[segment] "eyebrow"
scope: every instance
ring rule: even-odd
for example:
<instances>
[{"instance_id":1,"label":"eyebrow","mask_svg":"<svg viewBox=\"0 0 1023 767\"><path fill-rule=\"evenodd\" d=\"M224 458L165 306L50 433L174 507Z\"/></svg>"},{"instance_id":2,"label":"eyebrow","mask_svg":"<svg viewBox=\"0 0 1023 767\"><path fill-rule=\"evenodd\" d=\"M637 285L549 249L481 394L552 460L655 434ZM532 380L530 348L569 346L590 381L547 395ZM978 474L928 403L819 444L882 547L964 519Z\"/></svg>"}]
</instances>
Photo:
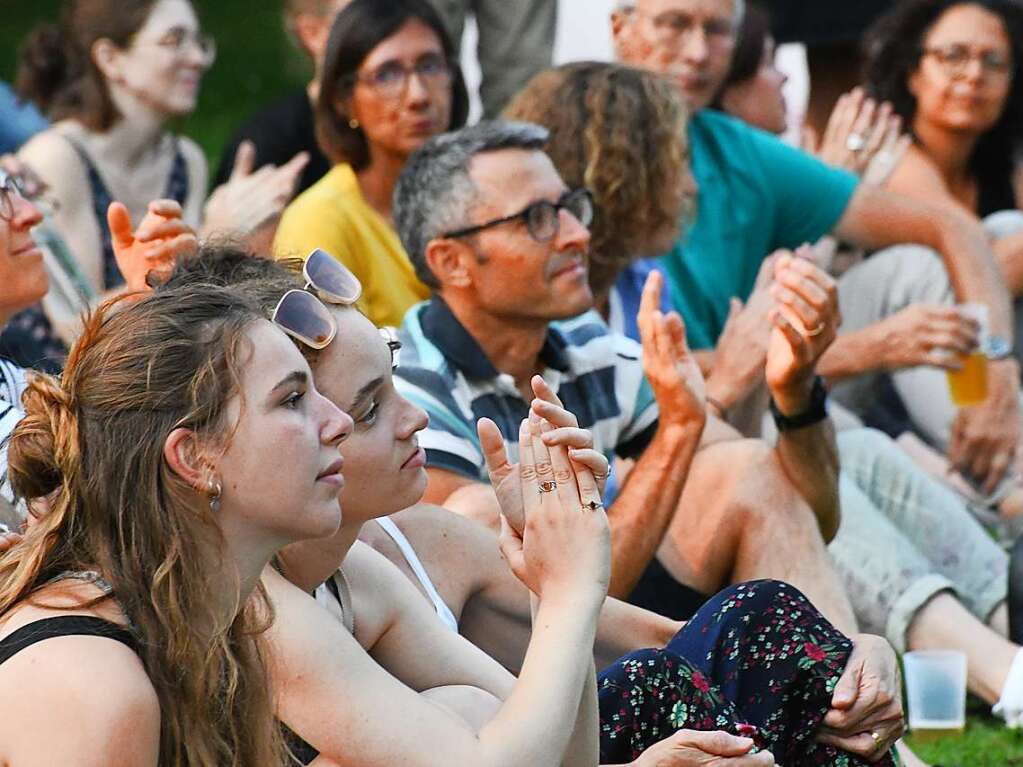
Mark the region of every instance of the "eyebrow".
<instances>
[{"instance_id":1,"label":"eyebrow","mask_svg":"<svg viewBox=\"0 0 1023 767\"><path fill-rule=\"evenodd\" d=\"M289 385L297 383L303 385L307 385L309 380L308 373L296 369L287 375L272 388L270 394L271 396L279 390Z\"/></svg>"},{"instance_id":2,"label":"eyebrow","mask_svg":"<svg viewBox=\"0 0 1023 767\"><path fill-rule=\"evenodd\" d=\"M379 376L368 383L359 390L353 399L349 412L356 410L359 405L373 392L383 384L384 378Z\"/></svg>"}]
</instances>

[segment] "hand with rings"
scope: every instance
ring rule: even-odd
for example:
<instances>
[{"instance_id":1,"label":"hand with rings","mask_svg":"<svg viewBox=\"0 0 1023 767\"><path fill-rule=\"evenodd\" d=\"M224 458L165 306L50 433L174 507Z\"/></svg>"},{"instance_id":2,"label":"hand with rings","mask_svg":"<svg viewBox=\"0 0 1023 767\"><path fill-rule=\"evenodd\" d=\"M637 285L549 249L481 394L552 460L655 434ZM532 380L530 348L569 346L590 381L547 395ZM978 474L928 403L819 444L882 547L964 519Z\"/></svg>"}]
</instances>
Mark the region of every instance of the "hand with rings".
<instances>
[{"instance_id":1,"label":"hand with rings","mask_svg":"<svg viewBox=\"0 0 1023 767\"><path fill-rule=\"evenodd\" d=\"M560 446L565 448L573 465L589 469L597 484L598 496L602 495L606 480L610 473L608 459L595 449L591 431L579 427L577 418L564 407L559 398L540 376L533 376L531 386L536 397L531 404L531 411L551 425L552 430L543 434L542 439L551 447ZM484 419L478 426L481 447L488 466L489 476L503 514L514 531L521 534L524 528L523 500L518 479L518 465L508 461L504 438L497 427ZM531 489L532 495L540 495L539 485Z\"/></svg>"},{"instance_id":2,"label":"hand with rings","mask_svg":"<svg viewBox=\"0 0 1023 767\"><path fill-rule=\"evenodd\" d=\"M835 280L813 263L808 246L804 246L792 254L781 254L776 260L774 278L770 291L776 303L768 316L772 329L768 347L765 374L767 385L775 402L783 413L800 412L808 399L814 381L817 362L834 339L841 321Z\"/></svg>"},{"instance_id":3,"label":"hand with rings","mask_svg":"<svg viewBox=\"0 0 1023 767\"><path fill-rule=\"evenodd\" d=\"M873 184L883 184L908 147L911 139L903 135L901 118L893 112L892 105L886 102L879 104L866 96L862 88L856 88L840 97L830 117L824 134L819 143L811 132L806 132L801 146L829 165L850 170Z\"/></svg>"},{"instance_id":4,"label":"hand with rings","mask_svg":"<svg viewBox=\"0 0 1023 767\"><path fill-rule=\"evenodd\" d=\"M541 599L554 598L576 599L582 597L604 600L610 578L610 529L601 504L598 486L591 469L570 458L568 449L560 444L549 445L543 437L556 431L551 424L532 413L522 423L519 436L519 465L515 474L518 481L524 524L521 532L513 528L504 507L510 494L498 495L502 508L500 542L501 551L516 577ZM508 465L502 440L499 445L490 442L497 424L482 418L479 424L481 439L487 434L486 458L491 475Z\"/></svg>"}]
</instances>

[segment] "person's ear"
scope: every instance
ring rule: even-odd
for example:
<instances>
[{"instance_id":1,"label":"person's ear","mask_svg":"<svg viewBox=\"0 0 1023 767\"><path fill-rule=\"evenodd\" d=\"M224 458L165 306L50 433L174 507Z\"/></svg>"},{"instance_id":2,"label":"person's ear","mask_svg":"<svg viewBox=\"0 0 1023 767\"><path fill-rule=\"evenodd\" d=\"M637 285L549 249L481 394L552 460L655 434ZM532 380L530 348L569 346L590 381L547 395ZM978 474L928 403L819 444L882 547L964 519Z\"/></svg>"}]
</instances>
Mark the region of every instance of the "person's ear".
<instances>
[{"instance_id":1,"label":"person's ear","mask_svg":"<svg viewBox=\"0 0 1023 767\"><path fill-rule=\"evenodd\" d=\"M616 59L620 61L628 59L628 54L631 48L631 31L629 28L632 20L630 11L621 9L612 11L611 18L611 23L612 39L616 55Z\"/></svg>"},{"instance_id":2,"label":"person's ear","mask_svg":"<svg viewBox=\"0 0 1023 767\"><path fill-rule=\"evenodd\" d=\"M186 484L198 492L207 493L214 484L218 481L210 463L200 448L197 436L194 431L184 428L177 428L172 431L165 442L163 450L164 458L171 470L175 474Z\"/></svg>"},{"instance_id":3,"label":"person's ear","mask_svg":"<svg viewBox=\"0 0 1023 767\"><path fill-rule=\"evenodd\" d=\"M465 243L459 240L451 238L438 238L430 241L427 245L425 253L426 263L440 285L444 287L456 287L463 288L471 284L471 276L468 267L469 259L473 258L472 249Z\"/></svg>"},{"instance_id":4,"label":"person's ear","mask_svg":"<svg viewBox=\"0 0 1023 767\"><path fill-rule=\"evenodd\" d=\"M100 38L93 43L91 50L91 56L94 63L104 78L112 82L123 82L123 51L108 38Z\"/></svg>"}]
</instances>

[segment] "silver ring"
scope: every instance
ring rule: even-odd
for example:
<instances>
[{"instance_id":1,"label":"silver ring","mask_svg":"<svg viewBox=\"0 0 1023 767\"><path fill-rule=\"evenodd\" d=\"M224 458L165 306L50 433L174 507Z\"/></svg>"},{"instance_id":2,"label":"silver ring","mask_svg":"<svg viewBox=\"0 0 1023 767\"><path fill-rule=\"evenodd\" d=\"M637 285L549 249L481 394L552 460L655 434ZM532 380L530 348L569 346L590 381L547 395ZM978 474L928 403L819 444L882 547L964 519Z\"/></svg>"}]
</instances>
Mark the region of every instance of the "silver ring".
<instances>
[{"instance_id":1,"label":"silver ring","mask_svg":"<svg viewBox=\"0 0 1023 767\"><path fill-rule=\"evenodd\" d=\"M584 511L596 512L599 509L604 509L602 502L596 500L592 500L582 505Z\"/></svg>"},{"instance_id":2,"label":"silver ring","mask_svg":"<svg viewBox=\"0 0 1023 767\"><path fill-rule=\"evenodd\" d=\"M594 478L598 481L604 481L608 479L611 473L610 466L606 471L600 474L594 474Z\"/></svg>"},{"instance_id":3,"label":"silver ring","mask_svg":"<svg viewBox=\"0 0 1023 767\"><path fill-rule=\"evenodd\" d=\"M865 148L866 144L865 138L861 135L856 133L850 133L846 140L845 146L850 152L857 153L861 152Z\"/></svg>"},{"instance_id":4,"label":"silver ring","mask_svg":"<svg viewBox=\"0 0 1023 767\"><path fill-rule=\"evenodd\" d=\"M546 480L539 483L538 489L541 494L548 493L555 491L557 486L556 482L552 480Z\"/></svg>"}]
</instances>

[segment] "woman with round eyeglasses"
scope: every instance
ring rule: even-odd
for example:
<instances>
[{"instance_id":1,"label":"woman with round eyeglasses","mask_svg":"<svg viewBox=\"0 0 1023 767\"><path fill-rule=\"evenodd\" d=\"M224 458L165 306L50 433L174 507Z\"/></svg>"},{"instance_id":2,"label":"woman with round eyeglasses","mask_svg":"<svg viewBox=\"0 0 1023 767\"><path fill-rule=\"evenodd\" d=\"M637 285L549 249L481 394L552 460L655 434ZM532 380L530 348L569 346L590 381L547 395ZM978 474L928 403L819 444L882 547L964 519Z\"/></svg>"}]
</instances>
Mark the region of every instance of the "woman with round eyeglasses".
<instances>
[{"instance_id":1,"label":"woman with round eyeglasses","mask_svg":"<svg viewBox=\"0 0 1023 767\"><path fill-rule=\"evenodd\" d=\"M393 225L391 210L394 187L407 158L433 136L464 124L468 113L468 97L463 77L455 62L456 53L439 16L426 0L354 0L336 17L326 51L316 116L318 138L334 167L325 177L297 198L285 211L273 246L277 258L302 257L317 247L338 255L365 287L361 305L369 318L379 326L398 326L409 306L429 296L429 289L418 280Z\"/></svg>"},{"instance_id":2,"label":"woman with round eyeglasses","mask_svg":"<svg viewBox=\"0 0 1023 767\"><path fill-rule=\"evenodd\" d=\"M1020 78L1023 61L1023 10L1009 0L907 0L879 20L866 37L866 89L875 99L890 101L913 136L913 144L888 181L888 187L914 198L945 203L958 211L985 220L1010 291L1018 297L1023 291L1023 214L991 216L1023 207L1023 168L1019 163L1020 138L1023 134L1023 83Z\"/></svg>"},{"instance_id":3,"label":"woman with round eyeglasses","mask_svg":"<svg viewBox=\"0 0 1023 767\"><path fill-rule=\"evenodd\" d=\"M168 123L195 110L201 78L216 57L214 40L202 32L191 0L65 0L59 24L43 25L32 33L23 47L17 81L20 96L35 103L55 123L26 144L18 154L20 162L40 178L54 204L48 212L46 229L59 251L60 273L67 273L83 306L66 307L55 301L31 308L11 322L18 339L38 339L22 361L50 368L59 367L79 325L77 319L88 307L125 283L114 254L116 220L142 221L155 200L170 200L174 203L163 218L178 221L205 234L228 231L237 236L270 241L273 226L293 192L295 179L307 160L303 154L287 165L258 174L251 173L251 147L240 153L235 176L207 198L207 168L204 154L194 142L169 130Z\"/></svg>"}]
</instances>

